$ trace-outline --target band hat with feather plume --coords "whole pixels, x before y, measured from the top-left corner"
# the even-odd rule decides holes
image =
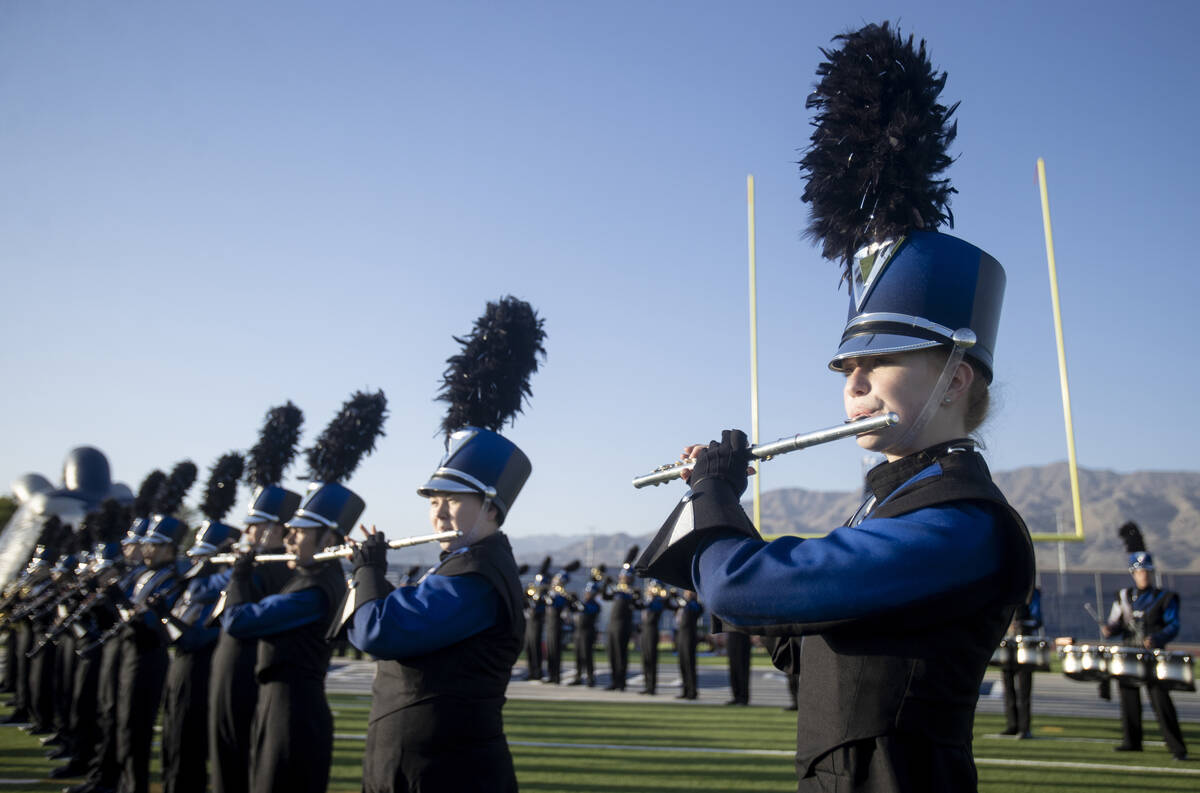
[[[956,137],[955,104],[948,107],[938,101],[948,76],[932,67],[923,42],[905,39],[885,21],[834,37],[840,48],[821,50],[826,59],[817,69],[819,81],[805,106],[816,111],[811,142],[799,165],[808,181],[802,199],[812,207],[807,234],[821,243],[823,256],[840,263],[851,294],[848,319],[830,368],[837,370],[850,358],[950,346],[975,339],[965,351],[990,381],[1005,277],[996,259],[963,240],[935,231],[942,224],[954,226],[949,197],[956,191],[942,175],[953,161],[947,150]]]
[[[290,401],[282,405],[268,409],[258,442],[249,451],[245,467],[246,481],[257,489],[243,521],[247,525],[266,523],[285,523],[293,516],[302,499],[300,494],[280,486],[284,472],[295,456],[303,422],[303,412]]]
[[[346,536],[355,526],[365,507],[365,500],[340,483],[349,478],[363,458],[374,450],[376,440],[383,435],[383,425],[387,416],[387,399],[381,390],[373,393],[357,392],[351,396],[314,444],[306,453],[311,484],[303,501],[284,525],[292,529],[324,528]]]
[[[469,335],[454,338],[462,350],[448,359],[438,400],[449,404],[441,426],[446,438],[446,452],[428,481],[416,490],[419,496],[430,497],[438,493],[470,493],[482,496],[496,507],[498,523],[502,523],[531,473],[533,464],[519,447],[499,433],[500,428],[514,420],[531,394],[529,379],[539,368],[539,358],[544,358],[545,324],[529,304],[510,295],[487,304],[483,315],[477,319]]]
[[[185,539],[188,529],[187,524],[171,515],[182,507],[184,497],[195,481],[198,472],[196,465],[189,460],[184,460],[176,465],[161,486],[156,497],[154,505],[155,513],[141,542],[149,544],[179,544]]]
[[[231,452],[221,456],[212,467],[206,489],[205,497],[199,508],[206,518],[197,530],[191,546],[187,552],[187,556],[194,557],[214,554],[224,546],[234,542],[241,536],[241,531],[223,522],[224,517],[232,507],[237,497],[237,486],[245,468],[245,461],[241,454]]]

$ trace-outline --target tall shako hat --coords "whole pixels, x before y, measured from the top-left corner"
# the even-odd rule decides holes
[[[932,69],[922,40],[915,50],[911,34],[906,41],[885,22],[835,37],[842,48],[822,51],[827,60],[818,67],[819,82],[805,105],[816,111],[811,143],[799,164],[808,181],[802,200],[811,204],[811,221],[806,234],[821,242],[824,257],[841,262],[851,295],[848,319],[830,368],[839,369],[846,359],[935,347],[962,348],[990,383],[1005,280],[1004,271],[994,258],[966,241],[935,231],[942,223],[954,227],[949,202],[954,189],[947,179],[936,178],[953,162],[946,149],[956,136],[956,124],[950,120],[958,104],[947,107],[937,101],[947,76]]]
[[[125,537],[121,541],[122,546],[140,543],[149,528],[151,515],[154,510],[154,504],[159,492],[168,477],[161,470],[155,469],[144,479],[135,498],[133,505],[133,519]]]
[[[1118,535],[1122,540],[1128,555],[1129,573],[1141,569],[1153,572],[1155,568],[1153,560],[1146,548],[1143,536],[1136,522],[1128,521],[1118,528]]]
[[[535,576],[534,581],[536,584],[545,585],[552,563],[552,556],[545,556]]]
[[[109,566],[121,555],[120,548],[121,540],[129,523],[128,508],[112,497],[103,501],[98,509],[88,514],[86,519],[92,530],[95,544],[93,549],[98,569]]]
[[[241,454],[231,452],[221,456],[212,466],[200,510],[207,517],[197,531],[192,546],[187,553],[188,557],[214,554],[225,544],[236,540],[241,535],[239,530],[220,521],[232,507],[237,497],[237,486],[244,470],[244,460]]]
[[[365,507],[363,499],[340,483],[349,478],[363,457],[373,451],[376,439],[382,436],[387,404],[385,394],[381,390],[371,394],[357,391],[346,403],[306,454],[310,470],[308,476],[312,483],[303,502],[285,525],[291,528],[325,527],[345,536],[352,530]]]
[[[545,356],[543,322],[528,303],[508,295],[495,302],[489,302],[468,336],[454,338],[463,351],[448,359],[438,399],[450,405],[441,426],[446,438],[446,453],[429,480],[416,491],[424,498],[438,492],[478,493],[496,507],[498,520],[501,524],[532,471],[527,455],[499,432],[505,423],[511,423],[531,394],[529,380]]]
[[[195,481],[198,473],[197,468],[190,460],[184,460],[176,465],[160,489],[154,507],[154,514],[142,542],[152,544],[182,543],[188,531],[187,525],[173,515],[182,505],[184,497]]]
[[[60,518],[56,515],[51,514],[45,520],[36,542],[31,567],[48,567],[58,558],[60,547],[69,536],[71,531],[69,524],[63,524]]]
[[[248,525],[267,522],[284,523],[292,517],[301,500],[301,495],[280,486],[284,472],[297,454],[304,413],[290,401],[285,404],[268,410],[257,444],[249,450],[245,471],[247,483],[257,489],[244,521]]]
[[[619,576],[635,578],[634,563],[638,555],[639,545],[633,545],[627,552]]]

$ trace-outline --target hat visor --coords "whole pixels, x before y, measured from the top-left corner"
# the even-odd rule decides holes
[[[286,528],[293,529],[328,528],[337,531],[336,526],[332,527],[326,523],[307,517],[297,515],[287,521],[284,525]]]
[[[418,495],[425,497],[430,497],[436,493],[442,492],[451,493],[471,493],[479,495],[483,495],[479,489],[458,480],[439,476],[434,476],[424,485],[417,490]]]
[[[140,540],[145,544],[168,544],[174,542],[174,540],[164,535],[153,533],[155,534],[150,534]]]
[[[836,371],[842,371],[845,361],[856,358],[899,353],[944,346],[944,343],[936,341],[897,334],[885,334],[881,333],[856,335],[842,342],[839,346],[837,353],[829,363],[829,369]]]

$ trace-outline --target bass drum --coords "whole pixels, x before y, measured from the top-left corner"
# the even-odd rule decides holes
[[[1059,655],[1062,662],[1063,674],[1069,678],[1081,681],[1098,681],[1107,678],[1109,673],[1109,654],[1107,648],[1099,645],[1079,645],[1071,644],[1059,647]]]
[[[1152,658],[1153,677],[1169,690],[1196,691],[1193,663],[1193,657],[1188,653],[1176,651],[1154,650]]]

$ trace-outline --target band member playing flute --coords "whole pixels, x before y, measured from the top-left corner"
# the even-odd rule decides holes
[[[360,517],[366,502],[338,481],[347,479],[365,454],[372,450],[387,414],[384,393],[354,395],[307,454],[312,487],[292,518],[287,521],[286,550],[297,558],[289,564],[296,572],[279,593],[257,599],[253,579],[253,561],[249,556],[234,564],[221,624],[233,638],[259,640],[255,673],[260,686],[252,728],[249,781],[251,792],[323,793],[327,788],[332,757],[333,725],[323,686],[331,653],[325,638],[334,612],[346,591],[340,561],[314,562],[314,555],[328,546],[341,544]]]
[[[542,322],[527,303],[508,297],[491,304],[464,343],[463,353],[450,359],[441,398],[451,404],[446,420],[447,452],[431,477],[417,492],[428,500],[429,520],[436,531],[461,531],[460,538],[442,544],[441,562],[414,586],[393,590],[385,579],[387,546],[381,533],[372,530],[352,558],[355,578],[343,612],[352,644],[380,659],[374,685],[363,772],[363,790],[369,793],[388,791],[517,791],[517,783],[503,728],[502,709],[512,667],[520,652],[524,627],[522,588],[509,541],[500,529],[531,471],[530,461],[516,445],[496,432],[519,410],[542,349]]]
[[[995,259],[969,243],[932,230],[948,218],[949,182],[934,177],[952,161],[944,149],[954,136],[949,110],[936,102],[946,76],[934,72],[924,52],[884,23],[839,36],[840,49],[829,51],[809,106],[817,109],[816,129],[801,165],[810,177],[804,199],[814,204],[811,231],[823,241],[826,255],[842,261],[852,292],[851,314],[829,366],[843,375],[842,398],[848,419],[896,412],[900,424],[858,437],[859,446],[883,453],[888,460],[867,474],[871,495],[853,518],[821,539],[781,538],[765,543],[741,507],[750,457],[744,432],[725,430],[720,442],[685,448],[684,459],[694,459],[689,491],[639,561],[640,571],[694,590],[728,629],[780,638],[773,659],[786,672],[799,671],[799,699],[806,716],[798,721],[796,758],[800,790],[878,791],[973,791],[978,785],[971,747],[974,712],[984,671],[1018,604],[1029,599],[1034,577],[1032,544],[1023,522],[992,482],[987,467],[969,437],[986,411],[987,382],[991,381],[1004,275]]]

